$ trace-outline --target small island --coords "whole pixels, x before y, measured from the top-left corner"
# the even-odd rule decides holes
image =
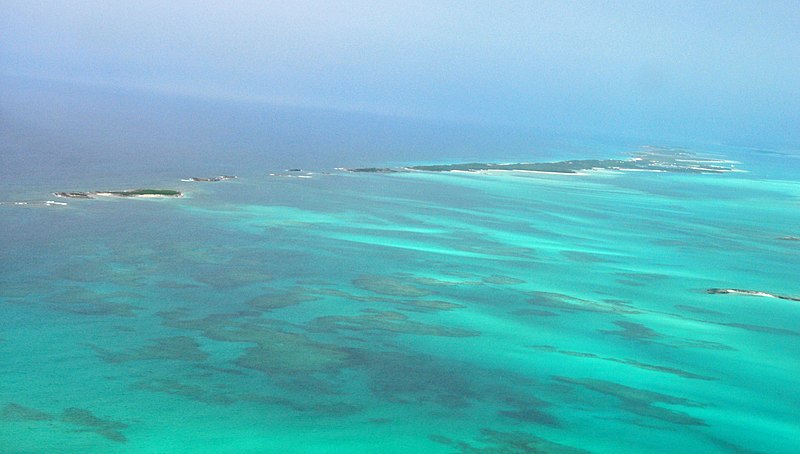
[[[345,169],[350,172],[363,173],[394,173],[402,170],[393,169],[389,168],[382,168],[371,167],[367,168],[361,168]]]
[[[736,171],[733,166],[734,162],[713,158],[704,158],[687,151],[650,147],[643,151],[632,153],[630,159],[587,159],[550,162],[496,163],[467,163],[411,166],[398,169],[384,168],[362,168],[344,169],[350,172],[377,173],[387,173],[417,171],[434,172],[460,172],[483,173],[495,171],[508,171],[557,174],[578,174],[582,171],[600,170],[665,172],[678,173],[724,173]]]
[[[80,199],[93,199],[97,197],[109,197],[132,198],[151,198],[180,197],[184,196],[181,192],[167,189],[135,189],[131,190],[111,191],[77,192],[57,192],[52,194],[58,197]]]
[[[710,288],[706,290],[706,293],[711,294],[733,294],[774,298],[793,301],[800,301],[800,298],[790,296],[775,294],[767,292],[754,290],[738,289],[714,288]]]
[[[222,176],[210,177],[191,177],[186,179],[182,179],[181,181],[188,182],[215,182],[231,180],[237,178],[237,176],[227,175],[220,175]]]

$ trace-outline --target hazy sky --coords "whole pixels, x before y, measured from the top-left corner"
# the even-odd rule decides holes
[[[189,1],[74,1],[0,0],[0,73],[76,81],[222,98],[239,99],[315,107],[486,122],[551,125],[570,122],[648,128],[666,128],[692,123],[733,130],[760,121],[762,130],[795,135],[800,119],[800,1],[390,1],[243,1],[221,2]]]

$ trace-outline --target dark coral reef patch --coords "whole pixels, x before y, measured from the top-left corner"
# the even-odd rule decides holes
[[[690,379],[709,380],[716,380],[715,378],[694,373],[685,370],[672,367],[647,363],[632,359],[609,357],[599,355],[594,353],[586,352],[581,352],[565,350],[561,350],[553,346],[545,345],[530,346],[530,348],[541,351],[554,353],[569,356],[608,361],[627,365],[641,369],[670,374]]]
[[[119,431],[128,427],[126,424],[120,422],[98,418],[91,411],[73,407],[65,409],[61,416],[61,421],[79,427],[78,431],[87,431],[96,433],[112,441],[119,442],[126,442],[127,438]]]
[[[170,360],[193,361],[199,362],[204,360],[209,356],[199,348],[199,345],[193,338],[185,336],[175,336],[171,337],[155,339],[152,344],[121,352],[115,352],[96,346],[92,346],[96,353],[106,362],[115,363],[130,361],[145,360]]]
[[[658,405],[665,404],[692,407],[704,407],[705,405],[687,399],[642,389],[631,387],[610,381],[588,378],[581,379],[564,377],[556,377],[557,381],[583,387],[594,392],[614,397],[619,401],[619,408],[638,415],[676,424],[692,426],[707,426],[706,422],[701,419],[691,416],[686,413],[668,409]]]
[[[200,386],[187,384],[174,379],[160,378],[156,378],[138,382],[133,386],[133,388],[179,396],[192,400],[209,404],[222,405],[231,404],[237,400],[233,397],[216,390],[212,391]]]
[[[81,287],[75,287],[51,296],[47,298],[48,307],[54,310],[82,315],[99,316],[109,316],[132,317],[137,315],[135,311],[142,310],[141,306],[130,304],[130,301],[139,300],[145,298],[137,293],[125,292],[118,292],[100,293]]]
[[[176,328],[200,331],[203,336],[216,341],[250,343],[255,345],[248,348],[235,362],[239,366],[271,373],[286,373],[307,372],[339,367],[340,363],[347,359],[347,353],[335,346],[314,341],[304,334],[283,330],[280,323],[272,323],[268,320],[238,320],[243,317],[239,314],[228,314],[212,315],[203,319],[191,320],[180,320],[180,314],[163,314],[165,325]]]
[[[353,285],[360,289],[370,291],[374,293],[385,295],[407,297],[420,297],[430,295],[430,291],[410,284],[402,279],[388,276],[368,275],[353,280]]]
[[[531,305],[567,312],[587,312],[613,314],[636,314],[640,312],[627,306],[612,303],[598,302],[575,297],[560,293],[535,291],[528,293],[531,297],[528,301]]]
[[[287,293],[277,293],[263,294],[253,298],[248,301],[248,305],[259,310],[268,311],[296,305],[304,302],[319,301],[320,297],[298,290],[294,290]]]
[[[16,403],[11,402],[6,404],[0,412],[0,420],[7,421],[14,421],[18,422],[23,421],[46,421],[54,419],[52,415],[33,408],[26,407]]]
[[[468,329],[441,325],[433,325],[411,320],[407,315],[398,312],[388,311],[380,311],[368,309],[361,311],[361,315],[349,316],[325,316],[314,319],[309,325],[310,330],[321,332],[335,332],[341,330],[349,330],[361,332],[370,331],[382,331],[400,334],[425,335],[448,337],[470,337],[479,336],[480,332]]]
[[[464,454],[495,453],[563,454],[588,454],[589,451],[558,443],[522,431],[504,432],[485,428],[481,430],[481,435],[475,442],[469,443],[465,441],[453,440],[445,436],[434,434],[428,435],[431,441],[451,447],[456,452]]]

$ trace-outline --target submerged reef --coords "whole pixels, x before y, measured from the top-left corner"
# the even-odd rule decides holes
[[[192,277],[195,281],[211,286],[216,289],[227,289],[265,283],[273,280],[273,275],[265,271],[256,266],[249,266],[245,264],[225,264],[227,265],[210,267],[203,270]]]
[[[543,173],[574,174],[587,170],[643,171],[660,172],[685,173],[720,173],[731,172],[735,170],[731,162],[718,159],[701,157],[689,152],[682,150],[651,147],[639,152],[631,153],[632,157],[628,159],[589,159],[552,162],[492,163],[467,163],[411,166],[399,169],[377,168],[367,168],[345,169],[351,172],[386,173],[405,171],[449,172],[521,171]]]
[[[656,344],[674,348],[697,348],[715,350],[734,350],[734,348],[727,345],[711,341],[684,338],[664,335],[642,324],[621,320],[612,322],[622,329],[616,330],[598,330],[599,333],[609,336],[617,336],[628,341],[632,341],[647,344]]]
[[[555,310],[559,310],[565,312],[588,312],[612,314],[637,314],[641,312],[618,304],[591,301],[560,293],[535,291],[528,293],[532,298],[528,300],[529,304]]]
[[[386,296],[362,296],[336,289],[328,288],[306,288],[302,289],[295,289],[286,294],[262,295],[253,299],[248,303],[253,307],[264,311],[297,304],[304,302],[319,300],[324,296],[342,299],[349,302],[382,303],[393,305],[399,310],[404,310],[416,312],[429,312],[448,311],[467,307],[461,304],[440,300],[416,299],[398,299]]]
[[[156,378],[138,382],[132,387],[135,389],[147,390],[148,391],[180,396],[194,401],[218,405],[228,405],[237,401],[232,397],[217,390],[210,391],[202,387],[186,384],[173,379],[166,379]]]
[[[480,336],[480,332],[473,330],[442,325],[433,325],[411,320],[406,315],[396,312],[367,309],[361,311],[361,315],[349,316],[325,316],[314,319],[308,326],[311,331],[327,333],[333,333],[343,330],[347,330],[359,332],[379,331],[400,334],[424,335],[446,337],[471,337]]]
[[[438,300],[417,300],[412,300],[394,301],[391,303],[398,305],[398,310],[406,310],[418,312],[427,312],[448,311],[467,307],[465,305]]]
[[[666,366],[646,363],[633,359],[608,357],[589,352],[582,352],[558,349],[554,346],[546,345],[536,345],[528,347],[539,351],[559,354],[567,356],[606,361],[628,365],[636,368],[675,375],[685,378],[712,381],[717,378],[697,374],[680,369]]]
[[[580,251],[566,250],[560,252],[561,255],[567,259],[574,262],[591,264],[596,263],[610,263],[614,261],[595,254]]]
[[[705,407],[705,405],[687,399],[642,389],[631,387],[610,381],[588,378],[581,379],[564,377],[555,377],[557,381],[582,387],[591,391],[613,397],[619,400],[621,409],[637,415],[656,419],[674,424],[700,426],[708,426],[706,422],[701,419],[693,417],[683,412],[663,408],[660,404],[665,404],[673,406],[696,407]],[[597,399],[598,404],[602,401]]]
[[[144,308],[128,303],[143,297],[134,293],[124,292],[99,293],[82,287],[76,287],[60,292],[48,297],[43,301],[52,309],[81,315],[102,316],[136,317],[136,311]]]
[[[199,344],[192,338],[185,336],[176,336],[172,337],[155,339],[152,344],[122,352],[115,352],[96,346],[92,346],[93,350],[97,353],[100,358],[109,363],[117,363],[130,361],[147,360],[164,360],[201,361],[207,359],[208,354],[201,350]]]
[[[287,408],[293,411],[311,414],[315,417],[331,417],[336,418],[355,415],[363,411],[362,407],[350,403],[339,401],[330,401],[305,399],[301,401],[279,396],[269,396],[250,393],[240,396],[241,401],[245,401],[268,405],[279,405]]]
[[[102,419],[97,417],[88,410],[77,408],[69,408],[63,411],[60,421],[80,427],[79,431],[85,431],[94,432],[112,441],[119,442],[126,442],[127,438],[119,430],[129,427],[126,424],[115,421]]]
[[[304,334],[286,331],[271,325],[269,320],[259,320],[259,324],[240,320],[240,314],[229,314],[213,315],[199,320],[179,320],[181,314],[163,313],[164,325],[175,328],[200,331],[203,336],[216,341],[251,344],[235,362],[238,366],[272,374],[279,373],[289,374],[299,372],[308,373],[339,367],[348,357],[347,353],[333,345],[316,342]]]
[[[765,326],[748,324],[738,323],[719,323],[720,325],[725,326],[742,329],[750,331],[770,334],[783,335],[796,336],[800,336],[800,331],[782,328],[778,328]]]
[[[526,283],[526,281],[519,279],[507,276],[499,275],[490,275],[492,276],[483,277],[482,281],[487,284],[502,285],[517,285]]]
[[[77,432],[93,432],[115,442],[126,442],[127,438],[119,431],[128,427],[128,425],[120,422],[98,418],[91,411],[79,408],[72,407],[64,410],[59,419],[63,423],[78,427]],[[37,422],[53,421],[57,418],[53,415],[15,403],[7,403],[0,412],[0,421],[11,422]]]
[[[499,415],[522,422],[546,425],[556,427],[560,426],[560,421],[548,413],[542,411],[534,408],[527,408],[519,410],[502,410],[498,412]]]
[[[648,340],[663,337],[659,333],[644,325],[637,323],[619,320],[621,321],[614,321],[613,323],[621,328],[620,330],[599,330],[600,333],[608,335],[614,335],[629,339],[640,340]]]
[[[482,416],[490,409],[496,414],[516,421],[554,427],[561,426],[561,421],[547,411],[553,404],[536,396],[537,382],[530,377],[511,371],[484,367],[468,362],[421,353],[410,353],[388,350],[352,349],[349,367],[365,375],[368,388],[373,396],[383,401],[423,408],[431,404],[441,407],[432,411],[464,412],[479,411]]]
[[[247,304],[256,309],[266,311],[292,306],[305,302],[315,301],[321,299],[320,297],[297,290],[290,293],[263,294],[249,300]]]
[[[432,402],[445,408],[466,408],[473,401],[487,396],[475,389],[473,379],[469,375],[453,372],[464,366],[456,362],[448,362],[430,355],[418,354],[409,354],[400,352],[359,350],[354,352],[353,364],[363,370],[367,377],[368,386],[372,395],[388,402],[421,405]]]
[[[419,297],[428,295],[432,292],[409,284],[400,279],[386,276],[364,276],[353,281],[353,285],[359,289],[366,290],[376,293],[386,295],[408,297]]]
[[[762,333],[779,335],[800,336],[800,331],[784,328],[751,324],[747,323],[731,322],[694,318],[675,314],[676,317],[703,323],[711,324],[725,327],[729,327]],[[685,305],[676,305],[675,308],[694,313],[703,315],[716,316],[722,316],[726,315],[721,312]]]
[[[74,192],[57,192],[52,194],[58,197],[81,199],[93,199],[102,196],[128,198],[150,198],[173,197],[181,197],[184,195],[179,191],[167,189],[132,189],[134,190],[111,191]]]
[[[52,415],[33,408],[26,407],[12,402],[5,405],[0,413],[0,420],[5,421],[14,421],[18,422],[23,421],[47,421],[55,419]]]
[[[673,306],[677,309],[694,313],[708,315],[713,315],[717,316],[722,315],[726,315],[723,313],[718,311],[712,310],[706,308],[693,306],[689,305],[680,304]]]
[[[464,454],[493,453],[520,453],[543,454],[589,454],[585,450],[558,443],[521,431],[505,432],[484,428],[481,432],[481,437],[474,443],[469,443],[465,441],[453,440],[447,437],[436,434],[428,435],[431,441],[451,447],[456,452]]]

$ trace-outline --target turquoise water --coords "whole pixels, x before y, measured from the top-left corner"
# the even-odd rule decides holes
[[[797,452],[800,421],[800,302],[766,297],[706,293],[707,288],[736,288],[799,297],[800,241],[779,238],[800,236],[800,182],[790,177],[795,157],[766,158],[752,151],[727,150],[748,172],[713,175],[594,172],[587,175],[415,173],[389,174],[314,173],[310,178],[271,177],[255,168],[235,181],[187,184],[176,178],[145,182],[186,191],[186,198],[169,200],[69,200],[67,207],[0,206],[2,272],[0,334],[0,446],[4,452],[481,452]]]

